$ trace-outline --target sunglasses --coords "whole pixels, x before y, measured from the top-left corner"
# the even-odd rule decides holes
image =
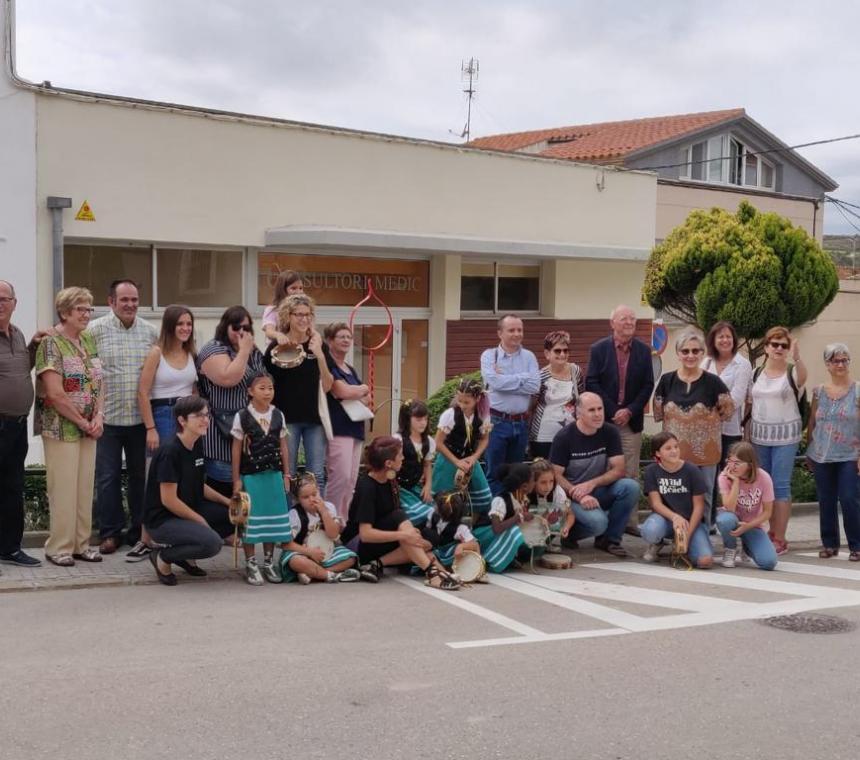
[[[679,350],[679,353],[683,356],[694,355],[692,356],[698,355],[702,353],[703,349],[697,348],[684,348]]]
[[[245,324],[235,324],[231,325],[232,329],[237,332],[241,332],[252,333],[252,326]]]
[[[570,349],[566,348],[553,348],[551,353],[558,355],[568,354]]]
[[[771,348],[786,350],[790,348],[790,344],[776,341],[770,341],[769,344]]]

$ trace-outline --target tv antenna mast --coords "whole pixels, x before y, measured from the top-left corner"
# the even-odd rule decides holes
[[[472,101],[476,93],[476,83],[479,76],[479,59],[472,57],[467,61],[461,61],[461,80],[468,85],[463,91],[467,97],[467,116],[465,125],[460,137],[465,139],[466,143],[470,140],[471,124],[471,111]]]

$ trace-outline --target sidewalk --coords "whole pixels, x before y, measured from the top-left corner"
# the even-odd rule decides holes
[[[123,547],[121,551],[105,557],[102,563],[79,562],[72,568],[58,567],[46,562],[43,549],[28,549],[28,553],[43,560],[43,567],[25,568],[0,564],[0,593],[9,592],[114,586],[129,586],[158,583],[149,559],[135,563],[125,562],[125,553],[130,547]],[[792,550],[810,550],[820,545],[817,505],[797,505],[789,525],[788,538]],[[233,549],[225,547],[217,557],[200,563],[209,573],[208,578],[190,579],[180,569],[175,570],[181,582],[202,583],[217,581],[242,582],[240,572],[233,569]],[[606,560],[608,555],[593,548],[590,539],[585,539],[583,548],[569,552],[575,564]],[[639,538],[625,535],[623,543],[635,558],[644,554],[645,543]],[[719,537],[712,537],[716,550],[722,552],[722,547]],[[239,564],[242,568],[243,556],[240,549]]]

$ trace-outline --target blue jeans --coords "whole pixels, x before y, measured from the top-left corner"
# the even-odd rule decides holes
[[[791,501],[791,481],[798,444],[793,443],[784,445],[771,446],[767,445],[753,444],[759,462],[763,469],[770,475],[773,482],[775,498],[776,501]]]
[[[146,432],[143,423],[129,426],[104,425],[103,436],[97,441],[95,476],[96,498],[96,510],[99,526],[100,539],[113,538],[120,540],[126,524],[126,518],[122,498],[121,482],[123,455],[124,451],[128,481],[127,496],[130,518],[126,540],[131,546],[140,539],[146,468]]]
[[[665,539],[673,536],[674,530],[672,522],[661,515],[652,512],[640,526],[641,536],[648,544],[658,544]],[[713,556],[713,548],[710,541],[707,526],[701,521],[690,538],[688,552],[690,560],[695,564],[701,559]]]
[[[838,504],[841,504],[844,529],[850,551],[860,551],[860,500],[858,500],[858,489],[860,489],[856,460],[843,462],[825,463],[814,463],[814,472],[820,511],[820,530],[822,545],[827,548],[836,549],[840,547],[840,537],[838,517]]]
[[[577,502],[571,504],[576,519],[570,535],[576,540],[593,536],[606,538],[610,543],[619,544],[630,515],[637,505],[640,493],[638,481],[628,478],[622,478],[609,485],[596,488],[591,494],[600,502],[600,508],[587,509]]]
[[[510,421],[491,414],[490,416],[493,427],[490,433],[489,443],[484,456],[488,467],[487,478],[493,496],[499,495],[504,489],[501,483],[496,477],[496,472],[499,466],[506,463],[518,463],[524,461],[528,439],[529,424],[528,420],[518,421]]]
[[[313,473],[317,481],[320,497],[325,495],[325,467],[327,440],[323,426],[319,424],[299,423],[289,423],[285,426],[288,432],[289,468],[292,478],[297,474],[299,446],[303,445],[305,456],[305,470]]]
[[[775,548],[763,528],[757,527],[749,530],[740,537],[744,551],[751,557],[759,568],[765,570],[772,570],[776,567],[778,559]],[[721,509],[718,513],[716,519],[716,525],[722,537],[724,547],[736,550],[738,538],[729,534],[738,527],[739,521],[735,513]]]
[[[159,551],[160,558],[165,562],[174,563],[178,561],[204,559],[216,556],[222,548],[222,541],[217,532],[210,527],[201,525],[197,522],[176,517],[166,519],[163,524],[156,528],[148,528],[151,537],[156,541],[166,546]]]
[[[152,410],[154,425],[159,438],[159,445],[161,446],[171,441],[176,434],[177,426],[172,405],[155,406]]]
[[[205,473],[208,480],[215,481],[224,484],[229,484],[232,491],[232,467],[230,462],[225,462],[218,460],[206,458],[205,463]]]

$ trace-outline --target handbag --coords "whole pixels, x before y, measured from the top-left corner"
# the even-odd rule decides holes
[[[343,408],[350,420],[354,422],[361,422],[374,419],[374,412],[367,406],[358,399],[345,399],[340,401]]]

